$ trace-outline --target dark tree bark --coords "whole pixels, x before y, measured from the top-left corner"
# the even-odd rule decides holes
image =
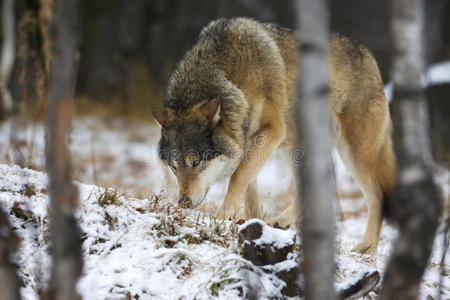
[[[13,251],[17,250],[17,248],[19,241],[18,237],[12,232],[11,227],[9,223],[7,214],[0,208],[0,292],[0,300],[16,300],[20,299],[19,286],[19,281],[17,275],[17,266],[11,259]]]
[[[450,83],[443,83],[445,84],[433,85],[426,88],[425,95],[427,99],[430,118],[430,137],[433,157],[435,162],[443,164],[445,166],[450,166],[450,139],[446,138],[450,136],[450,112],[450,93]]]
[[[49,290],[47,294],[48,299],[80,299],[76,292],[75,287],[82,270],[81,243],[80,230],[75,218],[74,213],[78,205],[78,189],[73,183],[71,177],[71,167],[70,156],[67,143],[71,126],[73,99],[73,92],[76,69],[75,62],[79,40],[78,31],[78,0],[55,0],[54,5],[54,13],[51,28],[51,35],[53,47],[50,76],[48,119],[47,170],[48,168],[52,216],[52,275]]]
[[[303,231],[304,245],[304,253],[305,293],[306,299],[335,299],[336,295],[333,287],[335,266],[334,261],[334,227],[333,190],[330,160],[331,153],[330,148],[329,103],[328,99],[329,89],[327,56],[329,36],[328,19],[328,9],[326,0],[302,0],[298,2],[297,14],[300,37],[300,78],[298,83],[299,97],[295,111],[297,132],[300,137],[299,147],[304,149],[305,154],[304,165],[296,167],[301,179],[298,190],[301,191],[302,207],[304,211]]]
[[[15,39],[14,4],[14,0],[3,0],[1,10],[1,24],[3,41],[2,45],[0,63],[0,97],[1,101],[0,115],[9,113],[14,105],[9,87],[9,82],[15,59]],[[0,207],[0,296],[0,300],[11,300],[20,299],[19,282],[17,274],[18,266],[12,260],[12,254],[17,248],[19,240],[12,230],[6,213]]]
[[[430,148],[428,134],[428,114],[426,102],[423,93],[420,78],[424,64],[423,27],[424,4],[422,0],[392,0],[391,5],[391,27],[394,40],[394,64],[392,75],[394,86],[394,94],[393,109],[395,150],[398,161],[398,185],[394,201],[390,204],[393,214],[394,221],[398,224],[400,233],[395,243],[392,255],[385,275],[381,299],[412,299],[417,298],[421,279],[430,255],[438,222],[441,205],[432,178]]]

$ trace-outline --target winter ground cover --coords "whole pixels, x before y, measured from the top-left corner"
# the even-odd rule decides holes
[[[273,275],[266,273],[242,258],[237,233],[238,227],[234,221],[217,220],[212,213],[220,205],[226,190],[226,182],[218,184],[209,194],[201,210],[182,210],[172,204],[175,184],[170,174],[160,165],[156,156],[158,129],[150,124],[125,122],[121,119],[76,118],[70,142],[76,179],[79,183],[81,206],[77,215],[83,234],[84,271],[78,287],[84,299],[239,299],[247,294],[249,283],[258,288],[260,298],[279,298],[283,283]],[[17,131],[24,156],[32,170],[20,168],[9,163],[14,155],[8,146],[9,122],[0,126],[0,154],[4,162],[0,166],[0,206],[8,212],[12,225],[22,240],[17,259],[20,269],[22,293],[25,299],[36,299],[48,280],[51,261],[49,255],[49,230],[47,180],[46,174],[37,170],[44,170],[44,132],[40,123]],[[393,226],[384,223],[377,256],[354,254],[350,250],[362,236],[367,218],[362,195],[334,152],[337,198],[336,287],[341,288],[356,280],[361,274],[374,269],[383,272],[397,232]],[[288,161],[283,153],[273,155],[258,177],[259,192],[268,218],[280,211],[293,199],[292,178],[286,166]],[[442,299],[450,299],[450,258],[442,262],[444,238],[450,238],[443,228],[449,213],[443,216],[429,264],[421,288],[420,299],[437,299],[439,291]],[[447,213],[450,191],[450,172],[442,166],[436,166],[433,172],[445,200]],[[374,300],[377,294],[375,290],[367,297]]]

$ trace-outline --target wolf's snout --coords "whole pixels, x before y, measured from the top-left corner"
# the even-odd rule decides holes
[[[187,196],[183,196],[178,199],[178,204],[183,207],[186,208],[191,208],[192,206],[192,200]]]

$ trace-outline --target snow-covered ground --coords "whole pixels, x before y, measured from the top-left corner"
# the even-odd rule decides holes
[[[70,145],[76,178],[79,182],[81,207],[77,215],[83,232],[84,273],[78,287],[84,299],[195,299],[240,299],[247,291],[247,281],[259,285],[260,297],[279,297],[282,284],[275,276],[263,272],[239,255],[240,247],[237,238],[237,225],[230,221],[218,221],[210,214],[220,205],[226,190],[226,182],[218,184],[210,191],[201,211],[181,210],[172,205],[175,184],[173,179],[158,162],[156,152],[159,130],[150,124],[126,121],[112,118],[86,117],[75,119]],[[11,165],[12,152],[8,146],[10,128],[8,121],[0,126],[0,157],[4,161],[0,166],[0,206],[9,213],[11,223],[22,240],[18,257],[24,299],[37,299],[37,294],[48,280],[51,261],[48,255],[49,239],[48,232],[49,220],[47,216],[48,198],[45,173],[34,170],[44,170],[44,129],[38,124],[18,131],[24,156],[32,170]],[[362,236],[367,219],[362,195],[342,164],[336,153],[333,153],[337,183],[337,259],[336,287],[345,286],[367,271],[376,269],[383,273],[396,233],[395,227],[384,223],[377,255],[359,255],[349,251]],[[273,155],[258,177],[259,192],[268,218],[281,210],[294,198],[292,180],[284,153]],[[436,298],[442,273],[442,299],[450,299],[450,260],[448,256],[441,269],[443,250],[444,229],[441,224],[436,238],[432,256],[421,287],[420,299]],[[450,171],[436,165],[435,178],[448,205],[450,190]],[[375,300],[376,291],[367,297]]]

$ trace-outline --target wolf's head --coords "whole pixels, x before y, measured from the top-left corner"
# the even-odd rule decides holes
[[[216,182],[231,175],[237,165],[236,160],[230,150],[230,146],[220,133],[221,117],[221,100],[219,96],[211,100],[201,102],[187,109],[178,110],[170,108],[152,108],[152,115],[161,127],[161,139],[159,143],[159,156],[162,161],[167,164],[177,179],[179,203],[187,207],[196,207],[202,203],[210,187]]]

